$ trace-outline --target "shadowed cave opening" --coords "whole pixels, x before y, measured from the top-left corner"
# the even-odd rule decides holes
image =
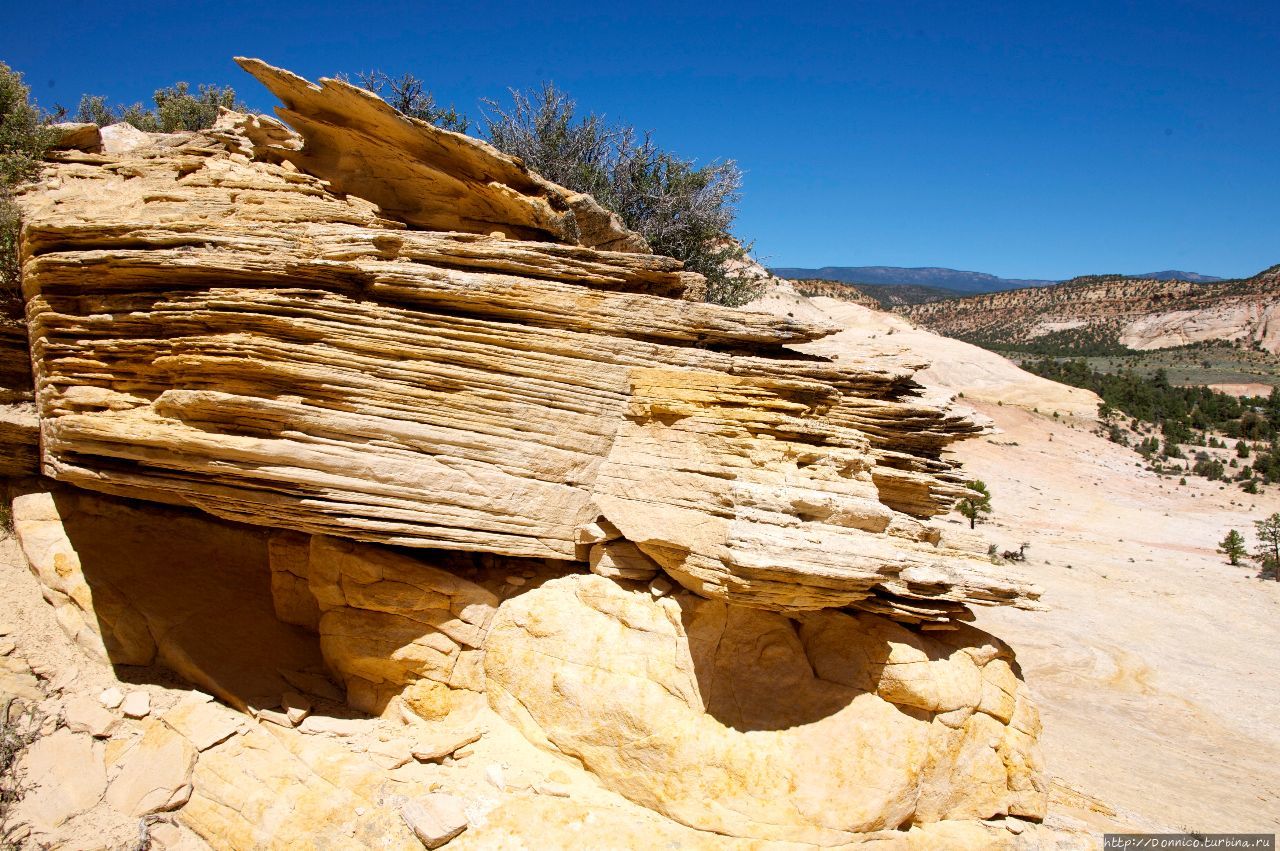
[[[363,713],[350,707],[340,674],[326,663],[319,631],[290,621],[282,606],[279,586],[274,591],[273,542],[282,534],[274,529],[219,519],[194,509],[180,508],[59,487],[51,494],[60,526],[76,555],[90,600],[80,601],[92,610],[110,662],[121,681],[201,690],[242,711],[275,708],[286,692],[299,692],[311,699],[313,714],[349,718]],[[374,549],[427,571],[440,570],[487,589],[499,600],[514,598],[559,575],[585,571],[585,565],[537,559],[516,559],[480,553],[378,546]],[[431,635],[431,627],[414,628],[411,622],[409,636],[387,635],[408,642]],[[285,532],[301,542],[305,559],[307,534]],[[369,610],[376,630],[376,617],[387,613]],[[70,571],[59,567],[56,555],[53,569],[61,574]],[[389,658],[398,652],[393,645],[385,652]]]
[[[66,534],[78,556],[109,659],[121,680],[172,685],[171,673],[239,709],[274,707],[286,691],[324,691],[297,685],[313,678],[328,679],[317,635],[276,618],[271,593],[267,543],[268,530],[220,520],[194,511],[59,490],[53,497]],[[329,700],[341,693],[332,682]]]

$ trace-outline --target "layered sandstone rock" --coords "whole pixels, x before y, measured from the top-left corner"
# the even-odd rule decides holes
[[[243,64],[278,93],[301,137],[262,117],[227,114],[213,131],[149,138],[116,153],[56,152],[42,187],[24,199],[24,280],[37,384],[45,474],[81,487],[194,507],[234,520],[374,542],[587,562],[576,532],[604,516],[661,568],[698,593],[785,612],[851,605],[923,621],[965,618],[965,603],[1031,605],[1037,592],[991,568],[976,541],[942,535],[926,519],[947,509],[959,492],[958,475],[941,451],[974,424],[918,397],[907,366],[895,360],[836,363],[786,349],[832,330],[809,322],[681,300],[699,281],[668,258],[635,253],[636,239],[589,216],[588,206],[482,143],[403,117],[359,89],[331,80],[318,87],[259,62]]]

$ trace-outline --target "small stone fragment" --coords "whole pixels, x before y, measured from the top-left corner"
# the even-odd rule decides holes
[[[137,719],[143,718],[150,714],[151,708],[149,695],[142,691],[135,691],[128,694],[120,705],[121,710],[126,717]]]
[[[454,796],[443,793],[432,793],[404,803],[401,810],[404,820],[427,849],[436,849],[446,844],[467,829],[468,825],[463,802]]]
[[[198,751],[204,751],[224,741],[241,730],[241,717],[232,710],[212,702],[204,694],[186,698],[161,717],[163,721],[190,741]]]
[[[74,695],[67,700],[64,706],[63,715],[66,725],[74,732],[86,732],[95,738],[108,738],[119,724],[119,720],[114,714],[87,695]]]
[[[590,568],[593,573],[613,579],[650,581],[660,573],[660,567],[631,541],[621,539],[593,545],[589,555]]]
[[[622,534],[620,530],[606,519],[602,517],[596,521],[578,529],[575,538],[576,543],[582,545],[591,545],[621,538]]]
[[[649,585],[649,591],[654,598],[660,598],[669,594],[674,590],[674,583],[666,576],[660,574],[651,581]]]
[[[282,702],[285,714],[293,726],[297,726],[310,714],[312,707],[311,702],[304,696],[295,692],[288,692],[283,695]]]
[[[534,786],[534,791],[538,794],[546,796],[567,798],[571,794],[570,790],[566,785],[552,782],[544,782]]]
[[[407,764],[412,758],[412,750],[414,746],[410,740],[402,738],[396,738],[385,742],[375,742],[369,746],[368,753],[373,760],[385,769],[391,770]]]
[[[0,656],[8,656],[16,650],[16,643],[12,640],[7,639],[5,640],[0,640]]]
[[[51,691],[58,692],[62,691],[70,687],[79,676],[79,672],[77,668],[73,666],[62,669],[50,678],[49,687]]]
[[[292,728],[294,725],[289,716],[282,712],[274,710],[262,709],[256,711],[256,717],[260,720],[268,722],[286,728]]]
[[[348,737],[360,734],[370,723],[359,719],[341,719],[322,716],[310,715],[302,721],[298,728],[302,733],[314,735],[329,735],[341,737]]]
[[[103,691],[99,696],[99,700],[103,706],[109,709],[115,709],[119,707],[124,700],[124,696],[120,689],[113,686]]]
[[[500,791],[505,791],[506,786],[503,769],[500,764],[494,763],[486,767],[485,772],[485,778]]]
[[[413,758],[423,762],[440,760],[479,740],[483,733],[479,730],[454,730],[450,731],[434,732],[428,736],[419,738],[413,748],[412,753]]]
[[[8,636],[14,634],[16,630],[15,626],[8,622],[0,623],[0,636]]]
[[[513,575],[506,576],[505,582],[510,585],[518,587],[526,584],[527,580],[521,576]]]

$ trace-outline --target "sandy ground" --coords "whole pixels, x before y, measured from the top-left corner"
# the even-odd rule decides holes
[[[1269,396],[1272,390],[1272,385],[1260,383],[1221,383],[1208,385],[1210,387],[1221,392],[1239,397],[1246,396]]]
[[[1280,692],[1280,583],[1258,580],[1255,567],[1231,567],[1215,548],[1228,529],[1237,528],[1252,542],[1252,521],[1280,510],[1276,491],[1258,496],[1192,476],[1185,487],[1140,469],[1137,455],[1087,431],[1013,406],[975,405],[1004,431],[959,445],[956,455],[993,490],[995,512],[981,528],[1002,551],[1030,542],[1024,573],[1044,588],[1045,614],[992,609],[980,611],[977,624],[1004,638],[1017,650],[1025,675],[1039,699],[1045,724],[1044,745],[1051,772],[1079,791],[1102,799],[1139,827],[1221,832],[1255,830],[1271,832],[1280,826],[1280,729],[1274,720]]]

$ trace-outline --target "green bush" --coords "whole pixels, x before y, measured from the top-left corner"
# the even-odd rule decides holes
[[[139,103],[128,106],[108,107],[105,97],[97,95],[83,95],[78,106],[76,120],[105,126],[124,121],[146,132],[164,132],[191,131],[209,128],[214,124],[222,107],[244,111],[248,108],[236,99],[234,88],[200,83],[195,93],[191,92],[189,83],[179,82],[172,86],[156,90],[153,95],[154,109],[147,109]]]
[[[30,100],[30,92],[21,75],[0,62],[0,318],[14,316],[21,308],[21,300],[18,256],[19,214],[11,199],[19,186],[37,176],[43,154],[55,140],[55,133],[47,127],[42,113]]]
[[[701,167],[659,147],[650,133],[639,134],[633,127],[609,123],[595,112],[578,117],[575,102],[551,84],[546,84],[533,92],[512,91],[510,107],[486,99],[483,135],[497,148],[518,158],[540,175],[573,190],[590,194],[648,240],[653,252],[682,260],[686,269],[703,274],[708,283],[707,301],[732,306],[743,305],[758,295],[763,284],[731,266],[745,258],[748,250],[731,235],[743,174],[733,161],[712,162]]]

